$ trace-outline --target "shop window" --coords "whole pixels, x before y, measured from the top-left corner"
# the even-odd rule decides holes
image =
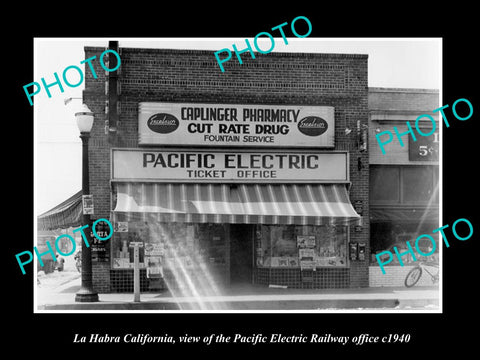
[[[370,166],[370,197],[372,203],[398,203],[400,200],[400,170],[398,167],[382,166]]]
[[[402,193],[403,203],[438,203],[438,190],[437,186],[438,172],[438,167],[428,166],[416,166],[414,167],[406,167],[402,168]]]
[[[348,234],[347,227],[343,226],[308,226],[286,225],[258,225],[257,234],[256,263],[258,267],[289,268],[297,268],[306,266],[317,267],[324,267],[347,266],[346,246]]]
[[[194,238],[199,240],[196,244],[197,250],[203,259],[208,263],[212,265],[226,265],[226,246],[225,248],[226,240],[225,227],[217,224],[195,224],[191,225],[195,231]]]
[[[393,254],[392,261],[387,265],[400,265],[397,257],[395,254],[394,248],[395,246],[400,254],[408,251],[407,240],[415,252],[417,260],[421,259],[428,261],[438,261],[439,247],[438,236],[433,236],[435,240],[435,252],[431,255],[427,257],[423,257],[419,255],[415,247],[415,240],[421,235],[431,233],[431,230],[437,228],[438,224],[427,222],[420,224],[408,222],[382,222],[371,224],[372,243],[371,244],[371,265],[377,263],[376,255],[388,250]],[[418,247],[420,251],[426,254],[431,252],[433,245],[431,241],[427,238],[423,238],[418,241]],[[415,262],[411,254],[407,254],[401,257],[403,265],[414,264]],[[384,254],[384,261],[389,258],[389,254]]]
[[[165,268],[172,273],[188,270],[198,270],[202,267],[213,267],[219,265],[225,265],[226,261],[225,244],[225,229],[223,225],[215,224],[160,223],[137,221],[121,222],[122,231],[115,232],[112,244],[112,268],[117,269],[124,269],[133,268],[133,248],[129,247],[132,242],[140,242],[144,245],[140,250],[140,268],[147,268],[147,275],[162,275]]]
[[[383,205],[405,204],[406,205],[412,204],[419,205],[438,205],[438,166],[429,166],[425,165],[417,166],[376,166],[372,165],[370,168],[370,200],[372,204]]]

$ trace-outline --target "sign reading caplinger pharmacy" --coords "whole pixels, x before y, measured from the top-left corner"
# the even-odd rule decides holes
[[[272,105],[207,104],[189,103],[142,102],[139,105],[139,145],[174,145],[215,146],[298,147],[310,147],[333,148],[335,127],[334,120],[334,106]]]
[[[255,152],[235,150],[236,151],[210,150],[152,149],[130,149],[121,148],[112,150],[112,157],[111,180],[116,181],[196,182],[249,182],[290,183],[345,182],[349,181],[348,170],[348,153],[344,151],[332,151],[328,152],[314,151],[267,151]]]

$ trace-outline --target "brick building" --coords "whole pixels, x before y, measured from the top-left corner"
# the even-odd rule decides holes
[[[130,242],[142,242],[145,246],[141,253],[141,291],[154,290],[180,282],[205,284],[206,279],[226,286],[240,282],[263,285],[283,285],[302,288],[350,288],[367,286],[370,255],[369,202],[369,157],[366,141],[368,118],[367,56],[354,54],[275,53],[256,55],[255,60],[243,55],[243,64],[231,61],[225,64],[225,73],[221,72],[212,51],[120,48],[121,65],[118,71],[107,73],[95,62],[97,79],[87,70],[85,76],[84,103],[96,114],[89,144],[90,174],[90,191],[95,201],[95,212],[91,219],[108,218],[115,226],[114,236],[107,242],[94,244],[93,273],[94,289],[99,292],[133,291],[133,281]],[[219,136],[220,118],[229,116],[225,109],[230,109],[231,124],[248,124],[249,128],[236,126],[236,136]],[[85,59],[101,55],[105,48],[85,46]],[[215,169],[217,177],[207,179],[205,167]],[[207,137],[196,124],[212,124],[202,129],[213,131]],[[251,142],[252,138],[265,141],[270,143]]]
[[[407,132],[406,120],[414,126],[417,116],[422,118],[417,125],[425,135],[431,133],[433,123],[426,117],[420,115],[429,114],[440,106],[438,89],[369,88],[369,114],[370,197],[371,261],[369,276],[370,286],[403,286],[406,275],[416,263],[410,255],[402,257],[403,267],[395,256],[383,274],[376,261],[375,254],[398,247],[400,253],[407,251],[406,240],[413,244],[416,238],[423,234],[429,234],[440,226],[439,221],[439,131],[438,114],[434,115],[436,131],[429,136],[417,136],[414,142],[410,134],[402,136],[403,147],[397,138],[385,147],[385,155],[381,151],[375,135],[384,131],[393,131],[396,126],[400,134]],[[432,285],[430,278],[423,276],[418,285]],[[437,239],[436,253],[425,259],[432,260],[438,259],[439,248]],[[432,246],[428,240],[419,246]],[[430,253],[426,249],[423,253]]]

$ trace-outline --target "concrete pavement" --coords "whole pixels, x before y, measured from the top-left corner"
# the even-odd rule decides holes
[[[55,288],[37,288],[37,310],[56,311],[72,310],[77,311],[146,310],[173,310],[254,311],[271,311],[285,310],[289,311],[322,310],[359,310],[405,311],[409,310],[431,312],[439,312],[439,287],[387,288],[329,289],[296,289],[270,288],[262,286],[248,285],[240,285],[229,288],[222,295],[198,297],[189,296],[175,297],[167,291],[159,293],[142,293],[140,302],[133,302],[133,293],[119,293],[99,294],[99,302],[93,303],[78,303],[74,302],[75,294],[80,288],[80,278],[78,277]]]

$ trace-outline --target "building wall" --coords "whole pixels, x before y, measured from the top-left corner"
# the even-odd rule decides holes
[[[428,114],[435,118],[437,131],[441,125],[438,113],[433,115],[432,111],[440,106],[439,90],[433,89],[370,88],[368,97],[369,109],[369,162],[371,167],[378,165],[412,166],[439,165],[439,161],[409,161],[409,140],[410,134],[401,137],[404,146],[400,145],[393,128],[397,127],[399,134],[408,131],[406,121],[410,122],[417,138],[421,138],[415,128],[415,122],[418,117],[424,114]],[[378,264],[372,262],[369,271],[369,286],[404,286],[404,278],[413,266],[404,266],[394,265],[385,267],[387,273],[383,275]],[[432,221],[438,213],[438,204],[432,204],[432,208],[424,204],[411,205],[401,204],[376,204],[371,198],[370,205],[372,212],[371,222],[381,221],[374,218],[373,214],[387,208],[408,209],[421,214],[425,211],[427,216],[423,228]],[[393,141],[385,145],[385,155],[381,150],[376,138],[376,134],[382,131],[390,131],[393,135]],[[397,220],[391,220],[391,224],[401,224],[407,221],[416,223],[417,230],[422,228],[420,221],[421,216],[417,215],[411,219]],[[419,127],[432,129],[432,122],[425,118],[419,121]],[[417,285],[432,285],[431,278],[424,274]],[[417,238],[412,236],[411,243]],[[423,133],[429,133],[425,129]],[[376,235],[371,233],[372,238]],[[380,232],[378,236],[383,237]]]
[[[433,110],[439,107],[439,94],[438,90],[432,89],[391,88],[386,88],[370,87],[368,100],[369,104],[369,109],[372,111],[378,110],[389,111],[401,110],[402,112],[409,111],[414,111],[421,114],[426,112],[427,110],[429,114]]]
[[[434,114],[431,112],[439,107],[439,94],[438,90],[426,89],[406,89],[384,88],[369,88],[368,104],[370,113],[369,132],[369,160],[370,164],[402,164],[427,165],[438,164],[438,161],[433,163],[430,161],[417,161],[413,162],[409,161],[409,143],[408,138],[410,134],[401,137],[404,146],[401,145],[396,136],[393,128],[396,127],[399,133],[405,133],[408,129],[405,121],[409,121],[415,132],[415,136],[420,137],[417,133],[415,127],[415,121],[420,115],[427,114],[431,115],[436,121],[436,128],[439,129],[439,113]],[[384,131],[390,131],[393,135],[393,140],[384,146],[385,150],[385,154],[383,154],[376,138],[376,133]],[[426,118],[422,118],[419,122],[419,127],[424,128],[432,128],[432,123]],[[383,135],[379,138],[385,142],[388,135]],[[428,133],[425,129],[424,133]]]
[[[369,287],[405,287],[405,279],[410,270],[414,268],[416,265],[396,266],[385,267],[385,274],[382,273],[381,269],[378,265],[376,266],[369,266]],[[436,286],[429,275],[423,271],[420,280],[413,286]],[[436,273],[436,269],[430,268],[429,267],[429,271],[434,274]]]
[[[90,188],[95,200],[95,214],[92,219],[110,216],[111,203],[110,172],[110,147],[138,147],[138,102],[146,101],[259,104],[297,104],[335,106],[335,149],[350,151],[350,177],[352,184],[350,191],[351,202],[358,200],[363,202],[363,228],[359,231],[351,228],[350,242],[365,242],[367,246],[366,261],[351,261],[350,287],[368,286],[369,233],[368,194],[368,152],[360,152],[357,143],[357,121],[366,126],[368,119],[368,105],[367,56],[354,54],[298,54],[284,53],[256,54],[256,59],[248,58],[247,54],[243,55],[243,65],[233,60],[226,64],[224,74],[219,68],[212,51],[120,48],[121,61],[119,77],[120,89],[120,120],[116,136],[109,139],[105,134],[105,73],[98,61],[92,62],[98,76],[96,80],[88,70],[85,79],[84,101],[96,115],[89,148],[90,162]],[[98,291],[109,291],[109,285],[105,275],[94,281],[94,285]],[[106,49],[95,47],[85,47],[85,57],[99,56]],[[94,271],[106,273],[105,266],[97,268],[94,264]],[[354,129],[350,134],[346,134],[345,128]]]
[[[393,164],[406,165],[410,164],[419,165],[432,165],[432,161],[419,161],[411,162],[409,159],[409,138],[410,134],[401,137],[404,146],[402,147],[395,134],[394,129],[395,126],[400,134],[408,131],[406,120],[401,120],[395,121],[389,120],[389,122],[381,121],[372,121],[372,125],[369,129],[369,138],[372,139],[370,149],[370,164],[385,164]],[[394,137],[392,142],[384,145],[385,153],[384,155],[375,136],[377,133],[376,129],[383,131],[390,131]],[[421,122],[424,124],[421,128],[423,133],[429,133],[429,131],[424,129],[428,126],[431,130],[431,122]],[[385,142],[388,137],[387,135],[384,135],[379,139]],[[414,120],[410,122],[413,129],[414,127]],[[415,129],[415,136],[418,138],[417,133]],[[434,163],[438,165],[438,161]]]

